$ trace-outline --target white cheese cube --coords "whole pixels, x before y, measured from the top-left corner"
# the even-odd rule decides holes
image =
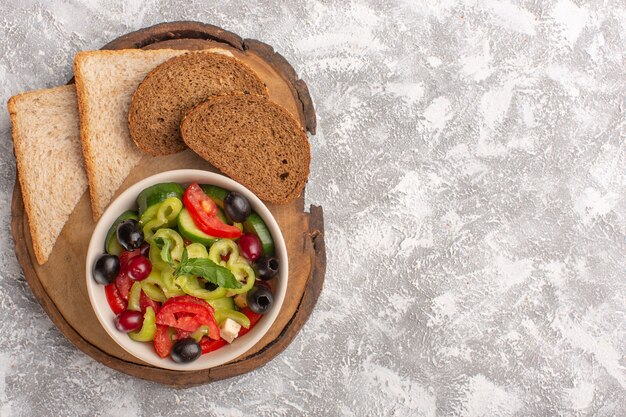
[[[235,321],[229,318],[227,318],[220,326],[220,336],[229,343],[232,343],[235,338],[237,337],[239,332],[241,328],[241,325]]]

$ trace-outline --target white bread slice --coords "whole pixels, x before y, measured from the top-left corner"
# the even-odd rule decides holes
[[[79,121],[75,85],[68,85],[55,88],[28,92],[11,97],[8,104],[11,119],[14,145],[18,174],[32,239],[34,252],[38,263],[43,265],[47,260],[59,235],[73,210],[87,188],[87,176],[84,168],[79,133]]]
[[[76,55],[74,63],[76,84],[80,117],[80,135],[88,177],[93,218],[97,220],[103,212],[117,189],[142,157],[142,153],[134,144],[130,138],[127,119],[127,114],[134,91],[150,70],[168,59],[181,54],[186,51],[166,50],[128,50],[110,51],[82,51]]]
[[[133,94],[146,75],[157,66],[171,58],[189,52],[184,50],[149,50],[129,49],[127,50],[104,50],[79,52],[75,57],[74,66],[80,118],[80,134],[88,177],[93,217],[96,221],[108,205],[115,192],[143,155],[131,139],[128,126],[128,114]],[[221,49],[203,51],[231,54]]]

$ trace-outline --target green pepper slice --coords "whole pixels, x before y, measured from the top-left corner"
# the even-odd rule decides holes
[[[233,310],[229,309],[220,309],[215,311],[214,316],[218,324],[220,324],[228,318],[233,320],[245,328],[249,330],[250,324],[250,319],[244,314],[238,311]]]
[[[155,254],[155,258],[159,257],[163,261],[169,266],[175,262],[179,262],[181,259],[184,247],[184,242],[181,236],[177,232],[172,229],[165,228],[157,230],[153,237],[153,240],[151,246],[152,251],[152,246],[157,247],[160,251],[158,255]],[[164,266],[160,263],[157,266],[157,268]]]
[[[141,224],[144,224],[155,218],[156,216],[157,211],[160,206],[160,202],[150,207],[144,212],[142,214],[139,220]]]
[[[228,292],[229,295],[236,294],[242,294],[248,292],[254,285],[256,278],[254,271],[247,263],[237,263],[229,267],[229,268],[237,280],[241,283],[245,278],[245,284],[241,288],[237,289],[230,289]]]
[[[168,263],[161,259],[160,250],[156,245],[150,245],[149,255],[149,259],[151,263],[153,268],[152,272],[158,272],[172,267]]]
[[[151,243],[153,237],[156,230],[160,228],[166,228],[176,226],[177,218],[183,207],[182,201],[176,197],[171,197],[158,204],[153,217],[149,217],[152,213],[152,206],[149,210],[151,213],[146,212],[141,218],[145,240]]]
[[[127,310],[140,311],[140,298],[141,294],[142,286],[140,282],[134,282],[130,290],[128,298],[128,303]]]
[[[135,341],[144,342],[153,341],[157,329],[156,326],[156,318],[155,313],[152,307],[147,307],[146,311],[144,314],[144,319],[142,327],[138,332],[132,332],[128,333],[129,337]]]
[[[189,258],[197,258],[208,259],[209,255],[207,250],[205,246],[199,243],[193,243],[186,246],[188,259]]]
[[[212,300],[224,297],[228,291],[226,288],[219,287],[212,291],[204,288],[197,277],[189,275],[181,275],[175,278],[175,283],[181,288],[183,292],[189,295],[206,300]]]
[[[175,271],[170,267],[166,267],[168,268],[163,269],[161,273],[162,290],[167,298],[171,298],[172,297],[182,295],[186,295],[175,282],[175,278],[173,272]]]
[[[158,302],[163,302],[167,300],[167,298],[162,288],[163,284],[161,277],[161,270],[153,269],[147,278],[141,281],[141,287],[145,294],[151,299]]]
[[[211,247],[209,251],[209,259],[215,263],[224,267],[228,267],[230,270],[230,267],[238,262],[240,253],[238,245],[232,240],[228,239],[221,239],[214,243]],[[226,262],[222,260],[222,256],[226,256],[229,255],[228,261]]]
[[[200,342],[203,336],[207,336],[209,332],[209,327],[205,325],[204,325],[202,326],[201,326],[189,336],[193,338],[198,342]]]

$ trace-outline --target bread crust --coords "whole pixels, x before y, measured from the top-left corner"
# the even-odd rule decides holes
[[[89,189],[90,204],[94,221],[97,221],[101,214],[98,208],[99,195],[95,183],[95,170],[91,146],[88,139],[90,131],[90,125],[86,122],[87,92],[82,75],[81,62],[85,57],[96,53],[96,51],[85,51],[76,54],[74,61],[74,69],[78,108],[80,124],[79,135],[85,163],[85,167],[87,174]],[[97,51],[100,53],[108,51]]]
[[[37,223],[32,220],[32,215],[31,196],[26,186],[26,182],[22,174],[25,167],[23,167],[23,158],[25,157],[21,151],[20,146],[15,143],[21,141],[20,134],[17,128],[18,119],[16,105],[16,101],[21,96],[33,93],[23,93],[10,98],[7,105],[10,115],[14,145],[14,151],[16,159],[17,173],[29,225],[35,256],[38,263],[42,265],[47,261],[48,257],[44,255],[44,251],[38,238],[40,232]]]

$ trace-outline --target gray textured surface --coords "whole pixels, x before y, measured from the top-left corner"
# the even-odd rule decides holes
[[[0,416],[69,415],[141,416],[146,415],[400,415],[626,415],[626,211],[625,98],[626,4],[622,1],[586,2],[568,0],[508,2],[465,0],[388,2],[383,0],[340,2],[315,1],[211,4],[200,0],[131,2],[108,0],[69,0],[60,2],[13,1],[0,4],[0,87],[2,103],[14,92],[63,84],[70,76],[74,52],[97,47],[123,33],[165,20],[198,19],[271,44],[288,58],[309,86],[318,110],[319,134],[312,139],[313,163],[306,201],[325,206],[328,265],[325,290],[310,321],[284,354],[254,373],[207,386],[177,391],[131,378],[103,367],[73,347],[60,335],[31,295],[14,256],[8,230],[11,193],[15,174],[7,112],[0,112],[0,223]]]

